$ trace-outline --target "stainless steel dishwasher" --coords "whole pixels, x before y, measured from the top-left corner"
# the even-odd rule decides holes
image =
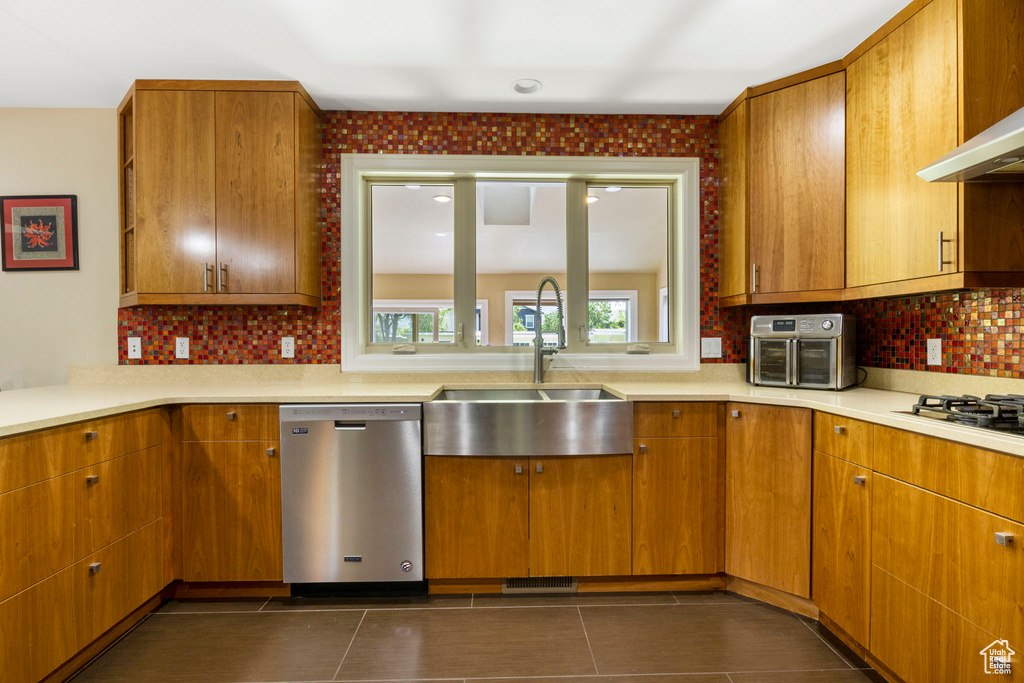
[[[293,593],[299,594],[295,584],[423,582],[422,432],[421,404],[328,404],[320,405],[284,405],[280,407],[282,488],[283,512],[282,516],[284,581],[293,584]]]

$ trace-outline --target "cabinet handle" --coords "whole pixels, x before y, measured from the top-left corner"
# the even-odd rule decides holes
[[[730,415],[734,418],[739,418],[740,416],[740,411],[738,410],[732,410]]]
[[[1014,539],[1014,535],[1009,533],[1001,532],[995,532],[995,540],[998,545],[1004,546],[1008,546],[1013,543]]]
[[[535,471],[538,473],[542,473],[543,471],[543,465],[537,465]]]
[[[845,426],[836,425],[835,427],[834,425],[834,433],[838,435],[839,435],[843,434],[846,430]]]
[[[952,239],[944,239],[944,235],[943,231],[938,231],[938,272],[943,272],[944,265],[952,265],[954,261],[945,261],[943,257],[943,247],[944,243],[951,243]]]
[[[674,418],[679,418],[680,416],[680,410],[673,410],[671,414],[673,419]]]
[[[208,263],[203,263],[203,292],[210,292],[210,272],[214,268]]]
[[[644,454],[646,454],[648,449],[647,450],[647,446],[643,444],[639,446],[639,453]]]
[[[227,265],[222,262],[219,265],[217,277],[217,291],[220,292],[225,289],[225,285],[227,269]]]
[[[516,465],[514,469],[516,474],[522,474],[523,470],[523,468],[524,467]]]
[[[87,485],[91,485],[99,483],[99,475],[90,475],[86,477],[86,481]]]
[[[854,476],[853,480],[855,485],[862,486],[866,485],[866,476]]]
[[[276,449],[272,447],[266,449],[266,455],[271,457],[275,455]]]
[[[86,441],[94,440],[98,438],[98,431],[87,431],[85,434]]]
[[[232,421],[236,420],[236,413],[234,412],[227,412],[226,414],[226,418],[230,421]]]
[[[90,564],[88,568],[90,575],[94,575],[101,570],[101,563],[97,562]]]
[[[752,293],[757,293],[757,273],[758,269],[757,264],[751,264],[751,287]]]

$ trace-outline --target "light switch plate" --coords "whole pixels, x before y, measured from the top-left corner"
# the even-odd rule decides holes
[[[189,337],[177,337],[175,344],[175,359],[189,359]]]
[[[940,337],[933,339],[927,339],[927,365],[932,366],[942,366],[942,346]]]
[[[127,355],[128,359],[141,359],[142,353],[141,337],[129,337],[127,340]]]
[[[701,338],[701,358],[722,358],[722,341],[721,337],[709,337],[707,338]]]
[[[282,358],[295,358],[295,337],[291,336],[281,337],[281,354]]]

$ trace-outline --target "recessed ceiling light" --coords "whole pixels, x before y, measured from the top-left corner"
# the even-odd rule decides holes
[[[1021,157],[1011,156],[1012,157],[1007,157],[999,159],[994,162],[996,164],[1012,164],[1020,162],[1022,159]]]
[[[422,186],[418,184],[407,184],[404,186],[408,189],[413,190],[419,190]]]
[[[620,191],[622,188],[619,186],[609,186],[604,189],[608,192],[612,192],[612,193]]]
[[[446,203],[452,201],[452,197],[448,195],[443,194],[439,194],[432,197],[434,200],[441,203]]]
[[[534,94],[540,91],[543,87],[541,82],[535,79],[526,78],[522,79],[518,79],[511,84],[512,89],[519,94]]]
[[[598,201],[599,201],[600,198],[596,196],[592,195],[588,195],[586,199],[587,204],[592,204]]]

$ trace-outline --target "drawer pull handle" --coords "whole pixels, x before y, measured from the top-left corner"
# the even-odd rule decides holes
[[[276,449],[272,447],[266,449],[266,455],[271,457],[275,455]]]
[[[90,575],[94,575],[98,573],[101,569],[101,563],[97,562],[90,564],[88,568]]]
[[[639,453],[644,454],[646,454],[648,449],[647,450],[647,445],[640,445],[639,448]]]
[[[99,476],[97,475],[90,475],[86,477],[86,481],[88,485],[90,485],[97,484],[99,480]]]
[[[845,426],[836,425],[835,427],[834,425],[834,433],[838,435],[839,435],[843,434],[846,430]]]
[[[94,440],[98,438],[98,431],[87,431],[85,434],[86,441]]]
[[[523,467],[521,466],[515,466],[514,470],[516,474],[522,474],[523,470]]]
[[[1004,546],[1008,546],[1012,544],[1014,540],[1014,535],[1009,533],[1001,532],[995,532],[995,540],[998,545]]]
[[[854,476],[853,480],[855,485],[862,486],[866,485],[866,476]]]
[[[730,415],[734,418],[739,418],[740,416],[740,411],[738,410],[732,410]]]
[[[680,416],[680,410],[673,410],[671,414],[672,414],[672,418],[679,418]]]
[[[543,471],[543,465],[537,465],[536,468],[536,472],[538,473],[542,473]]]
[[[227,412],[226,414],[226,418],[230,421],[232,421],[236,420],[236,413],[234,412]]]

